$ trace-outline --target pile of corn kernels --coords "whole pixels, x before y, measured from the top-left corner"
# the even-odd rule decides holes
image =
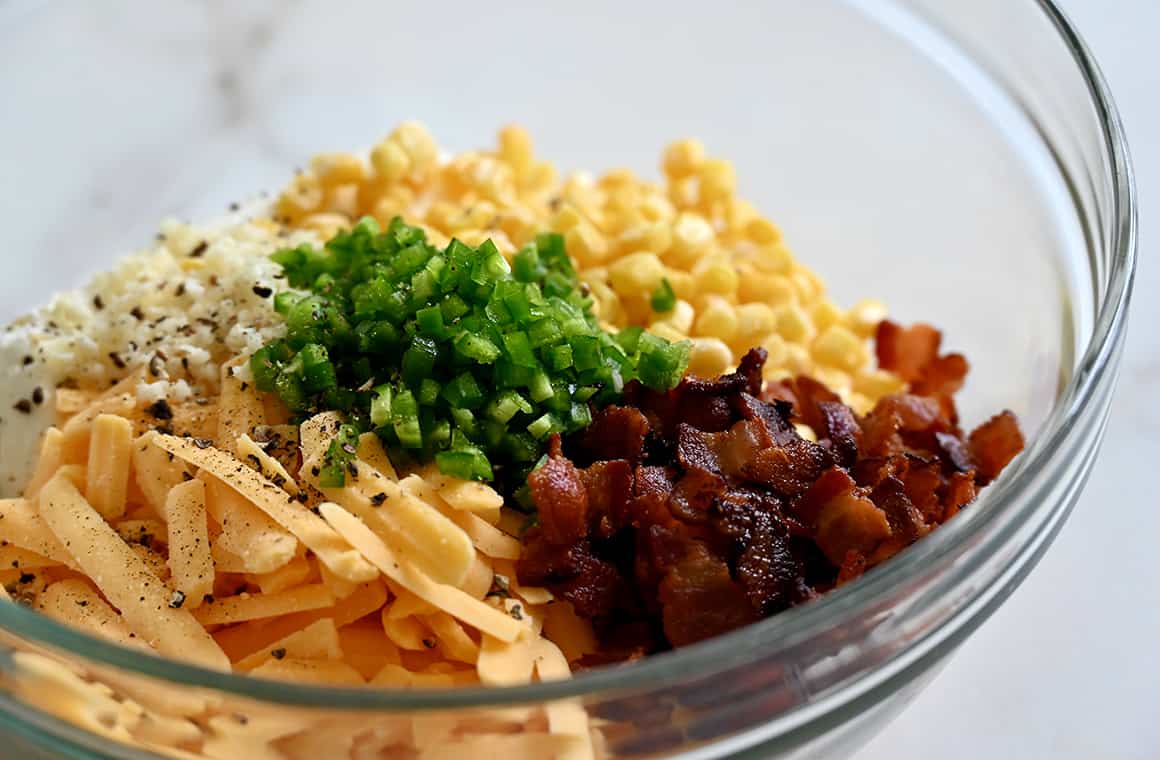
[[[443,157],[432,135],[417,122],[401,124],[365,158],[348,153],[322,154],[284,190],[275,207],[279,222],[327,236],[367,214],[384,224],[397,215],[424,228],[437,246],[455,237],[474,246],[489,238],[508,256],[544,230],[562,233],[582,280],[590,286],[597,315],[611,328],[638,324],[669,340],[693,339],[689,372],[712,377],[730,369],[750,347],[763,346],[768,352],[767,379],[806,374],[824,382],[860,413],[880,398],[905,386],[894,374],[876,369],[869,339],[887,312],[880,302],[866,299],[843,311],[826,297],[821,279],[794,259],[778,228],[737,195],[734,167],[728,161],[706,157],[704,147],[695,140],[679,140],[663,151],[661,184],[641,179],[628,169],[612,169],[597,179],[579,173],[560,179],[554,165],[535,156],[530,135],[517,125],[499,131],[497,149]],[[666,278],[678,298],[673,310],[654,313],[649,299]]]

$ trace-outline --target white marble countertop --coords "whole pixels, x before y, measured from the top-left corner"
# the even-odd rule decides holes
[[[937,678],[902,715],[857,756],[858,760],[1014,758],[1050,758],[1062,760],[1160,757],[1160,581],[1154,537],[1160,533],[1160,515],[1144,476],[1154,471],[1160,424],[1160,407],[1151,396],[1160,381],[1160,301],[1155,300],[1160,274],[1149,254],[1160,186],[1160,61],[1153,32],[1160,26],[1160,4],[1154,0],[1061,0],[1099,61],[1124,118],[1142,200],[1140,258],[1127,347],[1103,450],[1075,512],[1045,558],[1012,598],[966,643]]]

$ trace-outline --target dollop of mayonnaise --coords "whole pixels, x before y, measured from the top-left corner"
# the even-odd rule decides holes
[[[45,366],[37,357],[36,350],[26,333],[17,328],[0,334],[0,497],[18,497],[33,471],[38,453],[40,435],[54,422],[54,385]]]

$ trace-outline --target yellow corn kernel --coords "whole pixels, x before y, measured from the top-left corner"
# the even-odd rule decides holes
[[[280,196],[277,203],[277,212],[279,216],[287,217],[294,221],[319,209],[323,201],[323,190],[316,177],[311,174],[302,174],[297,176]]]
[[[489,156],[485,156],[480,159],[473,169],[472,176],[472,185],[483,197],[508,206],[514,199],[514,177],[512,167]]]
[[[643,250],[651,251],[663,255],[671,245],[672,237],[670,226],[664,222],[656,222],[636,225],[623,230],[616,239],[617,250],[628,252]]]
[[[355,156],[347,153],[325,153],[313,156],[310,166],[311,170],[323,185],[358,183],[365,181],[369,175],[368,169],[362,160]]]
[[[697,290],[695,279],[691,273],[669,268],[667,275],[669,282],[678,298],[688,301],[692,301]]]
[[[823,366],[819,366],[815,364],[809,374],[816,380],[823,383],[825,386],[836,393],[843,394],[849,393],[852,388],[852,377],[846,373],[831,367]]]
[[[813,369],[813,365],[808,350],[802,345],[795,343],[785,343],[785,356],[783,360],[784,368],[788,375],[809,375]]]
[[[568,231],[584,222],[584,218],[575,207],[570,204],[564,204],[558,209],[549,222],[550,229],[554,231],[563,233]]]
[[[813,429],[804,423],[794,423],[795,430],[801,438],[811,442],[817,442],[817,436]]]
[[[400,181],[411,169],[411,160],[403,148],[395,141],[389,139],[380,143],[373,148],[370,155],[371,163],[376,173],[380,178],[389,183]]]
[[[844,326],[833,324],[821,332],[812,345],[813,356],[819,362],[848,372],[852,372],[864,366],[870,360],[866,342]]]
[[[767,304],[774,308],[797,303],[797,294],[796,290],[787,278],[760,272],[741,272],[739,277],[738,290],[738,299],[742,302],[754,302]]]
[[[602,230],[609,234],[618,236],[626,231],[639,229],[644,222],[643,218],[635,208],[627,208],[618,210],[605,209],[600,216]]]
[[[532,140],[528,132],[518,125],[509,125],[502,128],[498,133],[499,154],[502,159],[512,166],[517,178],[524,177],[532,167],[533,155],[533,145]]]
[[[625,316],[625,323],[633,325],[646,325],[652,322],[655,315],[651,307],[650,299],[648,293],[632,294],[617,293],[619,301]]]
[[[699,195],[696,177],[691,176],[678,179],[673,179],[668,183],[667,192],[669,199],[677,209],[686,209],[696,206]]]
[[[665,322],[653,322],[648,328],[649,332],[655,335],[671,342],[678,342],[687,338],[687,336],[673,327],[673,326]]]
[[[872,336],[876,331],[878,324],[887,317],[887,308],[882,302],[874,299],[865,299],[856,303],[849,311],[847,315],[847,324],[855,333],[863,337]]]
[[[370,210],[371,215],[383,226],[387,225],[394,217],[399,216],[406,217],[409,209],[409,204],[393,195],[385,195],[377,201],[376,201]]]
[[[752,261],[756,269],[773,274],[787,275],[794,269],[795,263],[792,255],[787,246],[781,243],[763,246],[754,254]]]
[[[765,369],[767,375],[771,369],[780,369],[784,368],[787,354],[787,344],[783,338],[776,332],[770,332],[756,344],[766,349],[768,355]]]
[[[849,391],[842,394],[842,401],[852,408],[857,415],[864,415],[870,412],[873,408],[876,402],[864,395],[855,391]]]
[[[733,354],[727,345],[720,339],[713,337],[697,337],[692,339],[692,345],[689,359],[688,372],[694,375],[707,378],[717,377],[729,369],[733,362]]]
[[[819,331],[824,331],[831,326],[837,324],[843,320],[843,314],[831,301],[823,300],[814,304],[810,311],[811,318],[815,328]]]
[[[797,267],[789,276],[802,301],[807,303],[821,297],[824,293],[824,285],[817,276],[805,268]]]
[[[461,211],[451,219],[448,228],[448,232],[455,232],[459,230],[478,228],[485,229],[491,227],[492,223],[497,221],[497,211],[494,204],[486,200],[482,200],[472,204]]]
[[[721,298],[710,298],[703,309],[696,316],[692,333],[697,336],[712,337],[718,338],[727,343],[732,341],[737,336],[739,321],[736,309],[729,303]]]
[[[352,218],[359,215],[359,186],[355,184],[341,184],[327,186],[322,207],[329,212],[340,213]]]
[[[566,250],[582,266],[587,266],[601,262],[608,256],[609,248],[607,241],[590,223],[583,222],[568,229],[565,235]]]
[[[429,242],[432,246],[438,249],[444,249],[450,242],[451,238],[441,231],[427,225],[420,225],[426,234]]]
[[[431,225],[440,230],[447,231],[451,229],[452,221],[459,213],[459,209],[452,203],[446,200],[438,200],[431,203],[427,211],[425,219]]]
[[[700,180],[699,199],[703,205],[729,200],[735,194],[736,180],[734,168],[730,162],[719,159],[708,159],[702,163],[698,170],[697,174]]]
[[[694,139],[684,139],[672,143],[665,149],[662,158],[662,167],[664,172],[668,177],[676,179],[686,177],[698,171],[704,161],[705,151],[703,144]]]
[[[675,303],[673,309],[663,315],[660,321],[665,322],[684,335],[688,335],[694,325],[695,311],[692,305],[687,301],[679,298]]]
[[[503,210],[498,216],[498,227],[505,232],[512,241],[518,245],[523,245],[536,233],[537,220],[533,212],[526,207],[514,206]]]
[[[868,369],[856,374],[853,379],[853,389],[858,392],[875,401],[886,396],[902,392],[906,389],[906,383],[893,373],[878,369]]]
[[[755,217],[749,221],[746,227],[746,237],[750,240],[760,245],[774,245],[780,242],[782,235],[780,229],[770,221],[761,217]]]
[[[719,294],[731,300],[736,300],[739,283],[739,277],[737,271],[731,264],[719,260],[703,262],[693,269],[697,288],[706,293]]]
[[[600,280],[590,280],[585,277],[584,281],[588,284],[594,300],[594,309],[598,317],[614,325],[625,324],[625,314],[619,298],[607,283]]]
[[[410,121],[400,124],[391,134],[389,139],[398,144],[410,161],[411,170],[417,173],[425,173],[434,166],[438,159],[438,146],[429,131],[419,122]]]
[[[698,258],[708,250],[714,240],[714,232],[708,221],[697,213],[683,212],[677,216],[672,226],[671,243],[669,250],[669,257],[675,265],[689,270],[696,262]]]
[[[736,307],[737,323],[737,335],[738,339],[751,340],[758,336],[768,334],[776,329],[776,315],[772,307],[764,303],[744,303]]]
[[[734,196],[727,201],[725,209],[725,221],[728,230],[733,233],[742,233],[747,227],[751,220],[757,216],[757,211],[750,202]]]
[[[549,162],[539,161],[531,164],[526,175],[522,178],[521,185],[524,189],[533,192],[542,192],[556,185],[557,173],[555,166]]]
[[[618,188],[628,189],[634,191],[639,182],[635,174],[631,169],[623,167],[609,169],[598,181],[599,185],[607,189]]]
[[[343,229],[347,229],[352,225],[349,217],[340,213],[328,212],[322,212],[307,215],[298,223],[299,227],[317,232],[321,238],[326,239],[333,237],[335,233]]]
[[[776,331],[787,341],[794,344],[804,344],[814,335],[814,329],[808,318],[807,314],[799,307],[795,305],[787,305],[776,310]]]
[[[648,193],[641,201],[638,208],[640,212],[645,219],[652,222],[658,222],[670,220],[676,215],[676,210],[670,200],[662,194],[654,193]]]
[[[655,253],[643,251],[625,256],[611,263],[608,268],[610,284],[617,292],[623,294],[642,294],[650,295],[660,284],[666,273],[665,267]]]

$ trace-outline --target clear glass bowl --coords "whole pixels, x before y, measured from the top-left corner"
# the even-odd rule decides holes
[[[312,151],[369,144],[403,118],[420,118],[452,150],[486,143],[501,123],[520,120],[564,168],[627,165],[647,174],[667,139],[694,134],[737,164],[742,192],[783,225],[800,259],[825,276],[841,303],[872,294],[889,302],[898,318],[941,324],[948,344],[973,359],[963,410],[968,424],[1005,405],[1017,411],[1031,437],[1027,451],[971,509],[876,571],[811,604],[724,637],[630,666],[587,672],[569,682],[514,688],[418,692],[327,689],[242,679],[140,656],[69,630],[17,606],[0,605],[0,731],[17,757],[157,757],[117,741],[112,715],[126,697],[159,715],[226,715],[198,729],[212,738],[240,731],[269,750],[262,736],[306,730],[334,757],[344,737],[405,730],[436,738],[454,721],[499,727],[507,709],[558,699],[581,704],[597,719],[600,746],[609,757],[834,757],[849,753],[902,708],[961,642],[1010,594],[1047,548],[1077,499],[1098,448],[1119,363],[1135,253],[1135,196],[1121,125],[1097,68],[1062,14],[1047,0],[858,0],[831,2],[584,4],[564,13],[543,7],[359,4],[187,5],[78,1],[0,6],[0,85],[6,113],[0,122],[4,263],[0,317],[12,317],[146,241],[162,215],[207,219],[255,189],[276,189]]]

